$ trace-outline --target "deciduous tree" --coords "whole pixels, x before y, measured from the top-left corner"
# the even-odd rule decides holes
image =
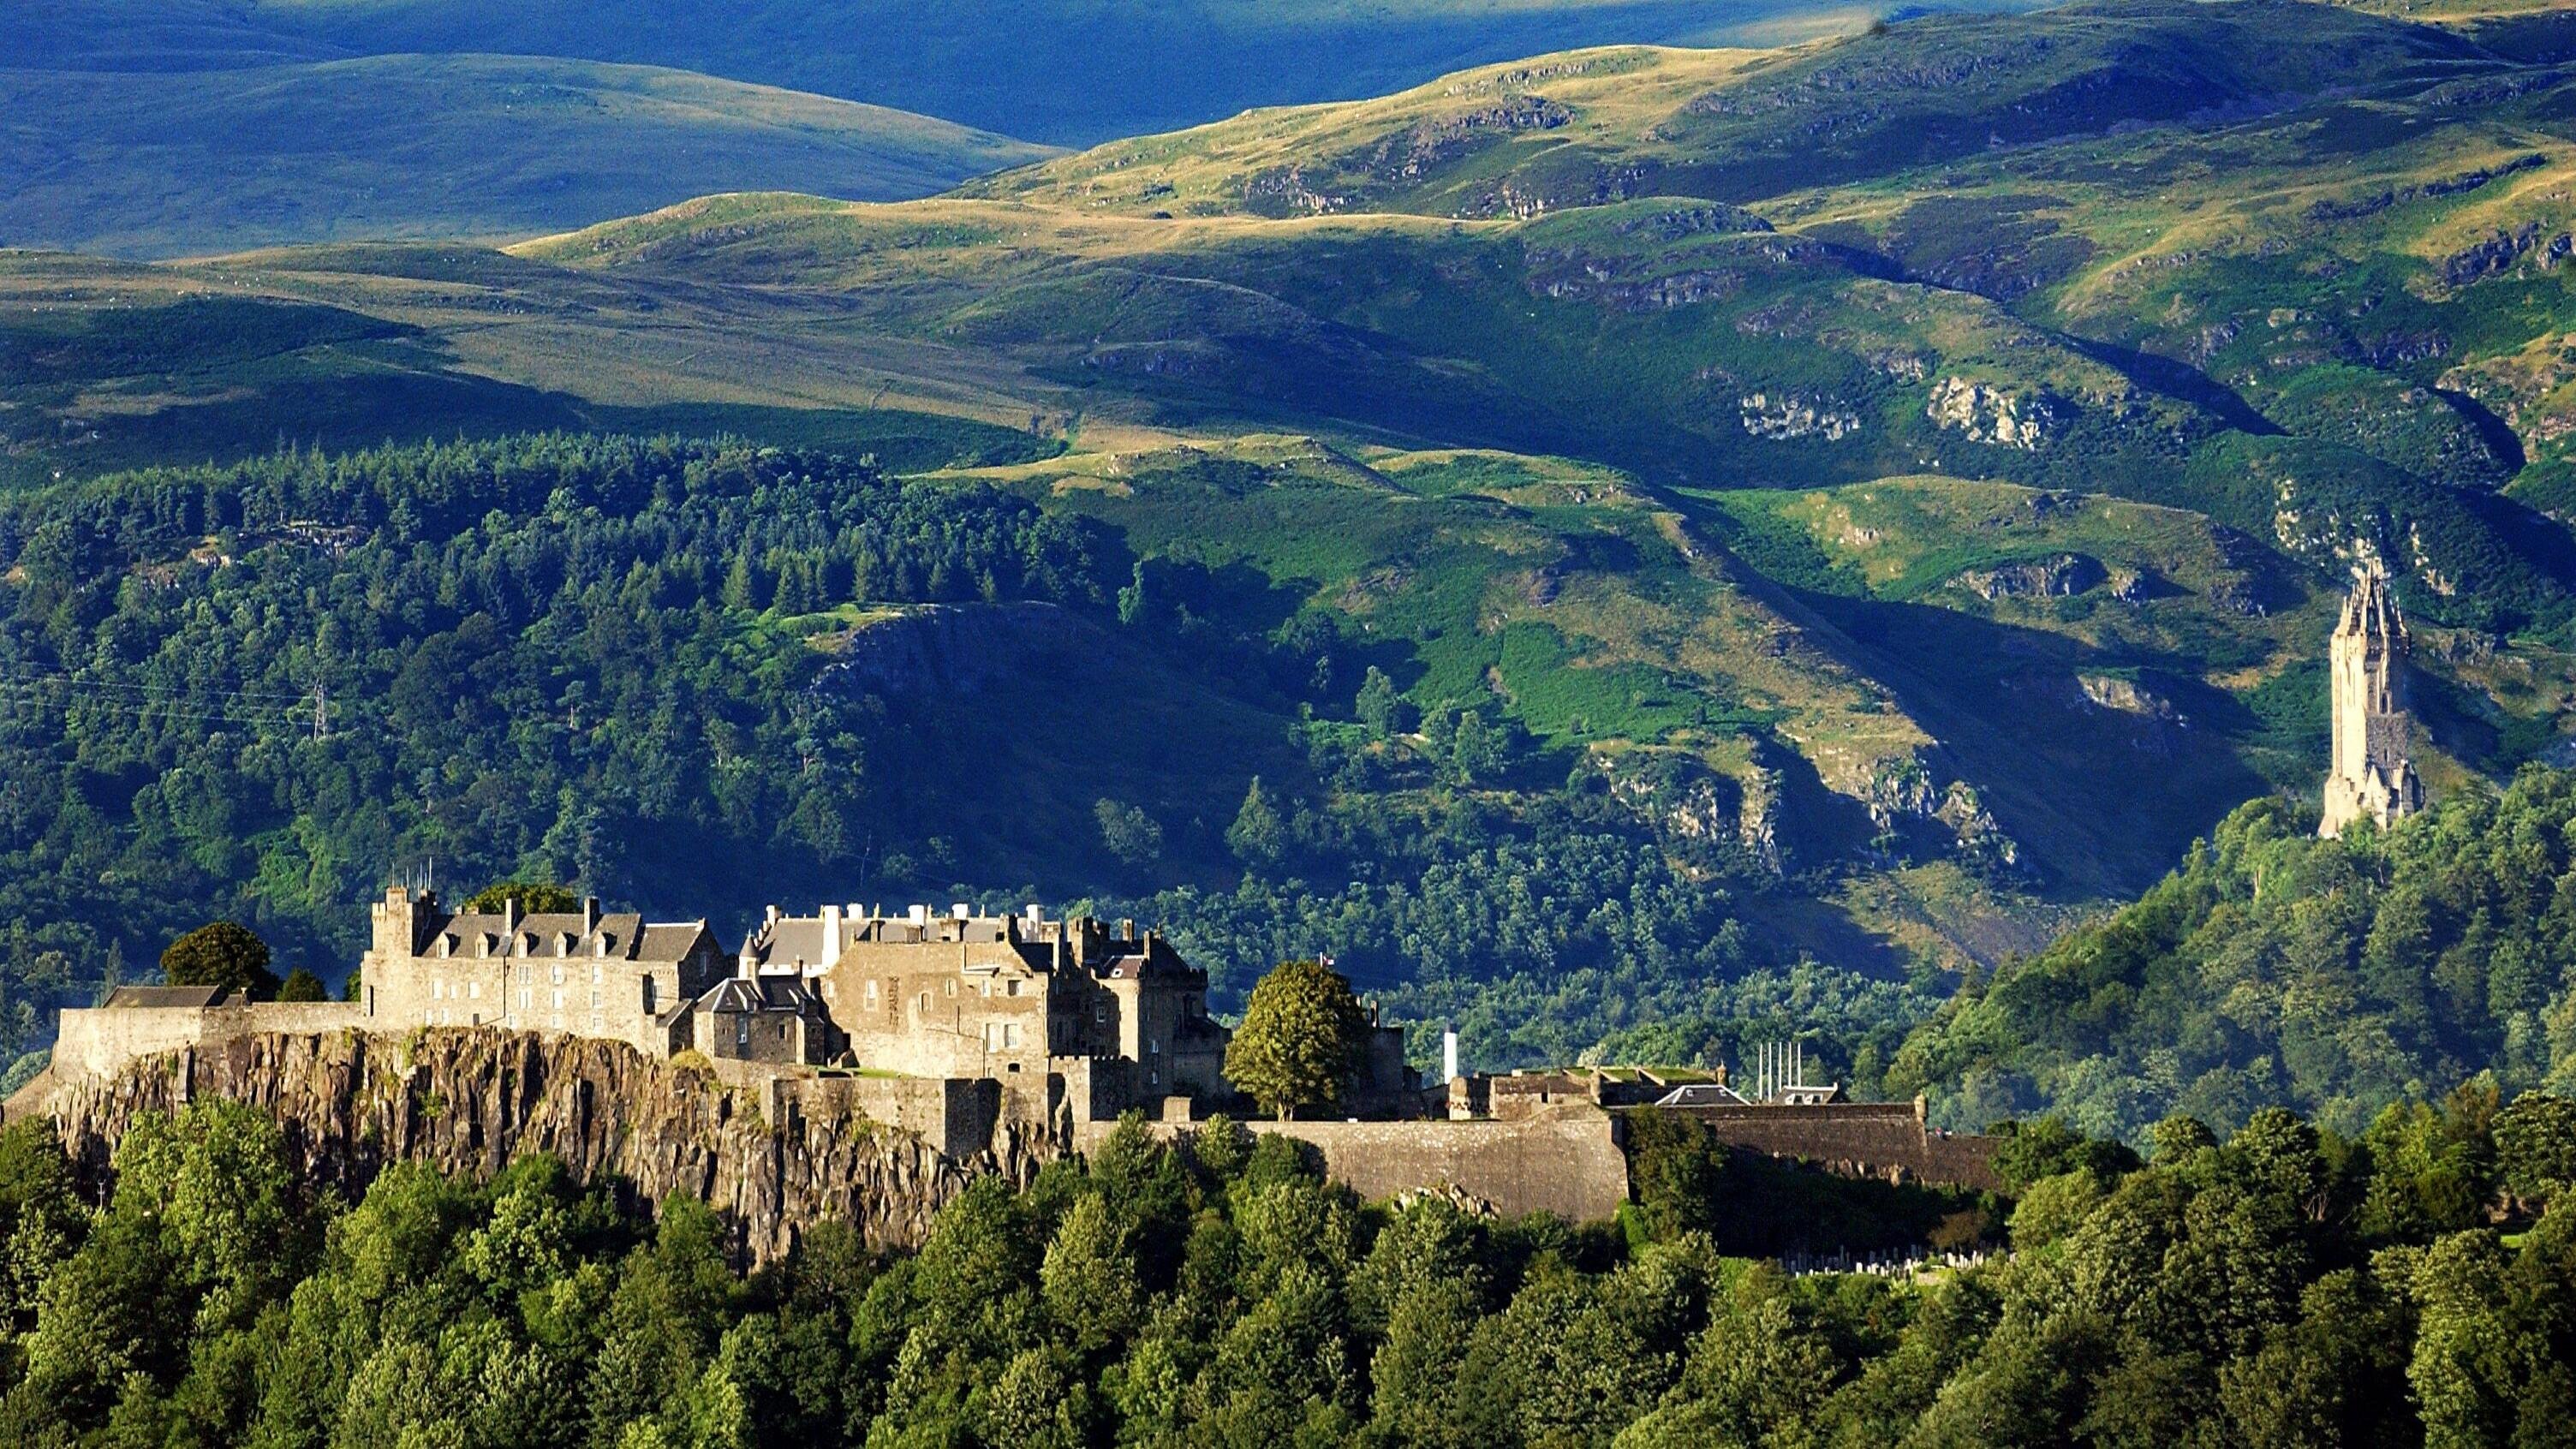
[[[1337,1107],[1359,1060],[1368,1023],[1347,978],[1317,960],[1299,960],[1281,964],[1256,984],[1225,1058],[1225,1076],[1264,1108],[1285,1121],[1300,1107]]]

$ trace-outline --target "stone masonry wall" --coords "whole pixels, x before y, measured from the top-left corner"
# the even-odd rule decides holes
[[[160,1007],[75,1009],[61,1012],[51,1069],[58,1078],[112,1075],[136,1058],[191,1047],[205,1047],[259,1032],[304,1033],[330,1032],[361,1025],[361,1007],[344,1003],[262,1003],[193,1009]]]
[[[1944,1134],[1929,1129],[1917,1105],[1905,1103],[1836,1103],[1801,1106],[1778,1105],[1663,1108],[1708,1124],[1726,1144],[1774,1157],[1802,1160],[1844,1176],[1989,1190],[2001,1187],[1990,1163],[1996,1139]]]
[[[1408,1190],[1453,1185],[1512,1217],[1543,1210],[1577,1222],[1609,1219],[1629,1196],[1627,1166],[1612,1117],[1595,1109],[1521,1121],[1300,1122],[1254,1121],[1243,1124],[1255,1132],[1290,1135],[1316,1147],[1328,1175],[1367,1200],[1383,1200]],[[1085,1150],[1116,1128],[1115,1122],[1082,1124],[1075,1132],[1076,1146]],[[1190,1128],[1167,1122],[1151,1128],[1167,1138]]]

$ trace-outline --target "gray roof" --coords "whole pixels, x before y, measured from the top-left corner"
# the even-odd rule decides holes
[[[218,986],[165,985],[161,986],[123,986],[115,989],[104,1004],[108,1008],[204,1008],[219,1004],[226,994],[225,988]]]
[[[714,1013],[736,1013],[767,1011],[806,1012],[815,1005],[815,998],[798,980],[786,977],[771,977],[752,979],[736,977],[720,983],[699,998],[697,1004],[699,1010]]]
[[[489,935],[497,944],[495,953],[555,957],[559,941],[571,937],[570,957],[595,957],[591,924],[579,912],[539,913],[520,918],[514,925],[501,913],[466,912],[452,915],[432,926],[423,949],[434,956],[439,935],[453,935],[457,955],[476,955],[478,938]],[[706,933],[703,923],[647,925],[636,912],[602,914],[595,930],[606,938],[608,959],[672,963],[681,960]],[[524,943],[532,936],[537,944],[531,953]]]

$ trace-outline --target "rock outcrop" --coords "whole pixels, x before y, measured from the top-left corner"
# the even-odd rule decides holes
[[[1962,432],[1972,442],[2036,452],[2052,441],[2072,422],[2072,405],[2046,392],[2017,394],[1955,376],[1941,379],[1933,387],[1924,413],[1940,428]]]
[[[2064,554],[1964,571],[1955,581],[1988,602],[2010,597],[2055,598],[2082,594],[2104,582],[2109,575],[2098,561],[2081,554]]]
[[[117,1075],[65,1081],[44,1105],[73,1159],[91,1179],[104,1175],[118,1141],[142,1112],[176,1113],[194,1099],[220,1097],[256,1105],[276,1117],[297,1167],[313,1181],[355,1198],[387,1163],[419,1160],[456,1174],[488,1175],[522,1153],[551,1152],[584,1181],[612,1181],[639,1203],[685,1193],[718,1208],[732,1227],[737,1253],[754,1265],[784,1256],[807,1226],[836,1218],[850,1222],[875,1246],[917,1246],[936,1211],[979,1175],[997,1172],[1024,1183],[1059,1149],[1055,1134],[1034,1123],[996,1120],[987,1150],[960,1161],[913,1133],[871,1118],[825,1094],[726,1086],[706,1071],[661,1063],[621,1043],[489,1030],[433,1028],[403,1039],[357,1033],[246,1036],[212,1047],[138,1059]]]

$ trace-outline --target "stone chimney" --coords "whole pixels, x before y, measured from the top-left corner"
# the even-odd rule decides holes
[[[841,937],[843,914],[841,905],[827,904],[820,908],[822,930],[821,959],[817,964],[824,969],[835,966],[841,951]]]
[[[583,903],[583,929],[585,934],[596,932],[600,923],[601,911],[599,898],[595,896],[584,896]]]

